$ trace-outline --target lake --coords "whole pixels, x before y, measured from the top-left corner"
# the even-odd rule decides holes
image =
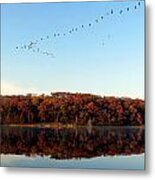
[[[143,170],[145,167],[145,159],[144,142],[145,132],[143,127],[88,127],[66,128],[47,128],[17,127],[1,126],[1,166],[10,167],[16,166],[17,167],[41,167],[64,168],[83,168],[106,169],[128,169]]]

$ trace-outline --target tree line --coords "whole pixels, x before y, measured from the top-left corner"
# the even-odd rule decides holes
[[[74,93],[59,92],[55,92],[50,95],[38,95],[40,96],[30,94],[23,96],[25,95],[0,96],[0,106],[1,124],[20,124],[43,123],[71,124],[76,125],[93,125],[97,126],[104,125],[121,125],[119,126],[127,125],[131,125],[135,126],[144,125],[145,119],[145,110],[144,101],[140,99],[123,98],[111,97],[104,97],[90,94]]]

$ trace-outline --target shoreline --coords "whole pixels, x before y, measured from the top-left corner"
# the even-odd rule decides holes
[[[63,125],[65,124],[48,123],[41,123],[35,124],[36,123],[32,124],[1,124],[0,126],[3,127],[19,127],[23,128],[21,127],[25,128],[23,127],[27,128],[25,127],[30,128],[54,128],[56,129],[67,128],[65,129],[70,128],[74,129],[79,128],[85,128],[83,127],[91,128],[95,127],[106,128],[143,128],[141,129],[145,128],[145,125],[136,126],[130,125],[132,126],[128,125],[124,126],[125,125],[105,125],[99,126],[95,125],[97,126],[91,125],[79,125],[69,124]]]

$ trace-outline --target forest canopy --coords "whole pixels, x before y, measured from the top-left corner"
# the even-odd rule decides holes
[[[127,126],[125,125],[137,126],[144,125],[145,109],[144,100],[138,99],[134,99],[122,97],[123,98],[100,96],[90,94],[74,93],[59,92],[55,92],[50,95],[38,95],[40,96],[30,94],[25,95],[0,96],[0,116],[1,124],[19,124],[52,123],[62,124],[83,125],[93,125],[98,126],[102,125]]]

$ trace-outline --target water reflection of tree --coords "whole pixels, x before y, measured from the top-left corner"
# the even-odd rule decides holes
[[[110,155],[127,155],[144,153],[144,128],[100,128],[98,127],[87,130],[87,128],[69,129],[58,129],[60,130],[52,129],[44,129],[24,128],[2,127],[1,144],[1,153],[8,154],[17,154],[29,156],[39,155],[40,156],[50,156],[51,158],[60,159],[83,158],[83,157],[88,158],[95,157],[103,155],[105,156]]]

